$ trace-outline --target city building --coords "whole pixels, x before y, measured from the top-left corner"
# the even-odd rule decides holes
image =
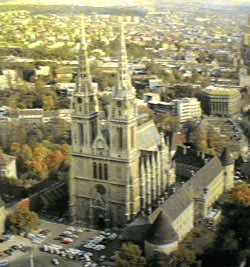
[[[16,162],[16,158],[13,156],[12,156],[5,154],[1,154],[0,157],[0,177],[5,178],[16,179],[17,177]]]
[[[180,99],[176,99],[172,101],[174,105],[174,113],[173,115],[178,117],[181,123],[193,120],[199,120],[201,117],[202,112],[201,111],[201,105],[199,101],[195,98],[184,98]]]
[[[140,119],[137,111],[135,90],[131,83],[128,66],[125,39],[122,25],[120,39],[120,58],[117,84],[112,93],[111,109],[107,121],[101,120],[99,116],[96,88],[93,87],[90,73],[87,48],[83,26],[79,56],[79,72],[77,82],[77,89],[73,95],[72,105],[73,109],[72,120],[72,161],[70,187],[70,206],[72,218],[82,220],[93,225],[104,226],[123,226],[142,213],[150,214],[152,210],[156,208],[164,197],[165,191],[171,184],[175,183],[175,174],[172,168],[170,160],[169,149],[162,134],[160,134],[152,120]]]
[[[160,101],[160,94],[156,93],[146,93],[143,95],[144,101],[144,102],[148,103],[150,101]]]
[[[200,120],[202,112],[201,109],[201,105],[199,101],[195,98],[182,98],[180,99],[175,99],[170,102],[159,101],[154,99],[150,100],[147,102],[149,107],[157,113],[164,113],[168,114],[172,116],[176,116],[180,122],[180,123],[184,123],[188,121]]]
[[[219,87],[211,86],[209,86],[203,90],[202,91],[201,102],[202,108],[205,113],[209,115],[212,115],[226,117],[230,117],[236,115],[240,113],[240,104],[241,96],[240,92],[236,89],[230,88],[230,89]]]
[[[171,115],[174,114],[174,107],[173,102],[167,102],[163,101],[151,100],[152,101],[148,101],[148,107],[154,111],[155,112],[161,114],[167,114]]]

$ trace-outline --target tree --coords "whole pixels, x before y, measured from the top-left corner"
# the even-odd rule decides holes
[[[20,206],[18,208],[7,217],[7,225],[11,230],[16,231],[24,231],[28,232],[31,230],[35,229],[39,226],[40,222],[38,215],[34,212],[29,210],[29,208]]]
[[[179,122],[178,117],[172,116],[164,116],[166,117],[162,117],[158,123],[157,123],[160,129],[168,133],[172,133],[178,130],[179,126]]]
[[[56,173],[63,164],[65,160],[65,157],[63,153],[59,150],[55,150],[50,153],[47,160],[48,168],[52,173]]]
[[[149,267],[167,267],[165,266],[172,267],[177,267],[176,259],[171,255],[167,255],[159,252],[156,252],[153,257],[149,262]]]
[[[173,255],[175,258],[177,263],[180,264],[182,265],[180,266],[191,266],[196,263],[196,256],[194,252],[194,251],[188,249],[180,245],[177,251],[173,253]]]
[[[241,205],[248,207],[250,206],[250,186],[248,185],[241,185],[241,186],[234,188],[233,192],[232,193],[232,197],[235,202]]]
[[[142,256],[142,252],[138,245],[132,244],[123,244],[120,250],[116,256],[116,260],[115,265],[117,267],[145,267],[146,265],[146,261],[144,257]]]

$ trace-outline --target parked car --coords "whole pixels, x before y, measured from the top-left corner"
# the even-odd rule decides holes
[[[59,265],[60,263],[58,259],[54,258],[53,257],[52,262],[54,265]]]

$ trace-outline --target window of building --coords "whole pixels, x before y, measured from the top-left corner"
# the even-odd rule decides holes
[[[93,164],[93,178],[95,178],[96,180],[97,176],[97,165],[95,161]]]
[[[104,167],[104,179],[107,180],[108,180],[108,166],[105,162]]]
[[[117,128],[118,136],[118,149],[122,149],[123,147],[123,133],[122,128]]]
[[[79,133],[79,135],[80,145],[84,145],[84,133],[83,124],[82,123],[78,123]]]
[[[108,180],[108,164],[105,163],[105,164],[93,162],[93,178],[96,179],[104,180]]]
[[[93,142],[95,140],[97,129],[96,121],[94,120],[92,121],[91,122],[91,141]]]
[[[99,163],[99,177],[98,177],[101,181],[103,178],[103,174],[102,165],[103,164]]]

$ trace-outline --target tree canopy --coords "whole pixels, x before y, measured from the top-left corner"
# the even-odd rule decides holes
[[[144,257],[142,256],[142,252],[138,245],[132,244],[123,244],[120,250],[116,256],[116,260],[115,265],[117,267],[145,267],[146,265],[146,261]]]

